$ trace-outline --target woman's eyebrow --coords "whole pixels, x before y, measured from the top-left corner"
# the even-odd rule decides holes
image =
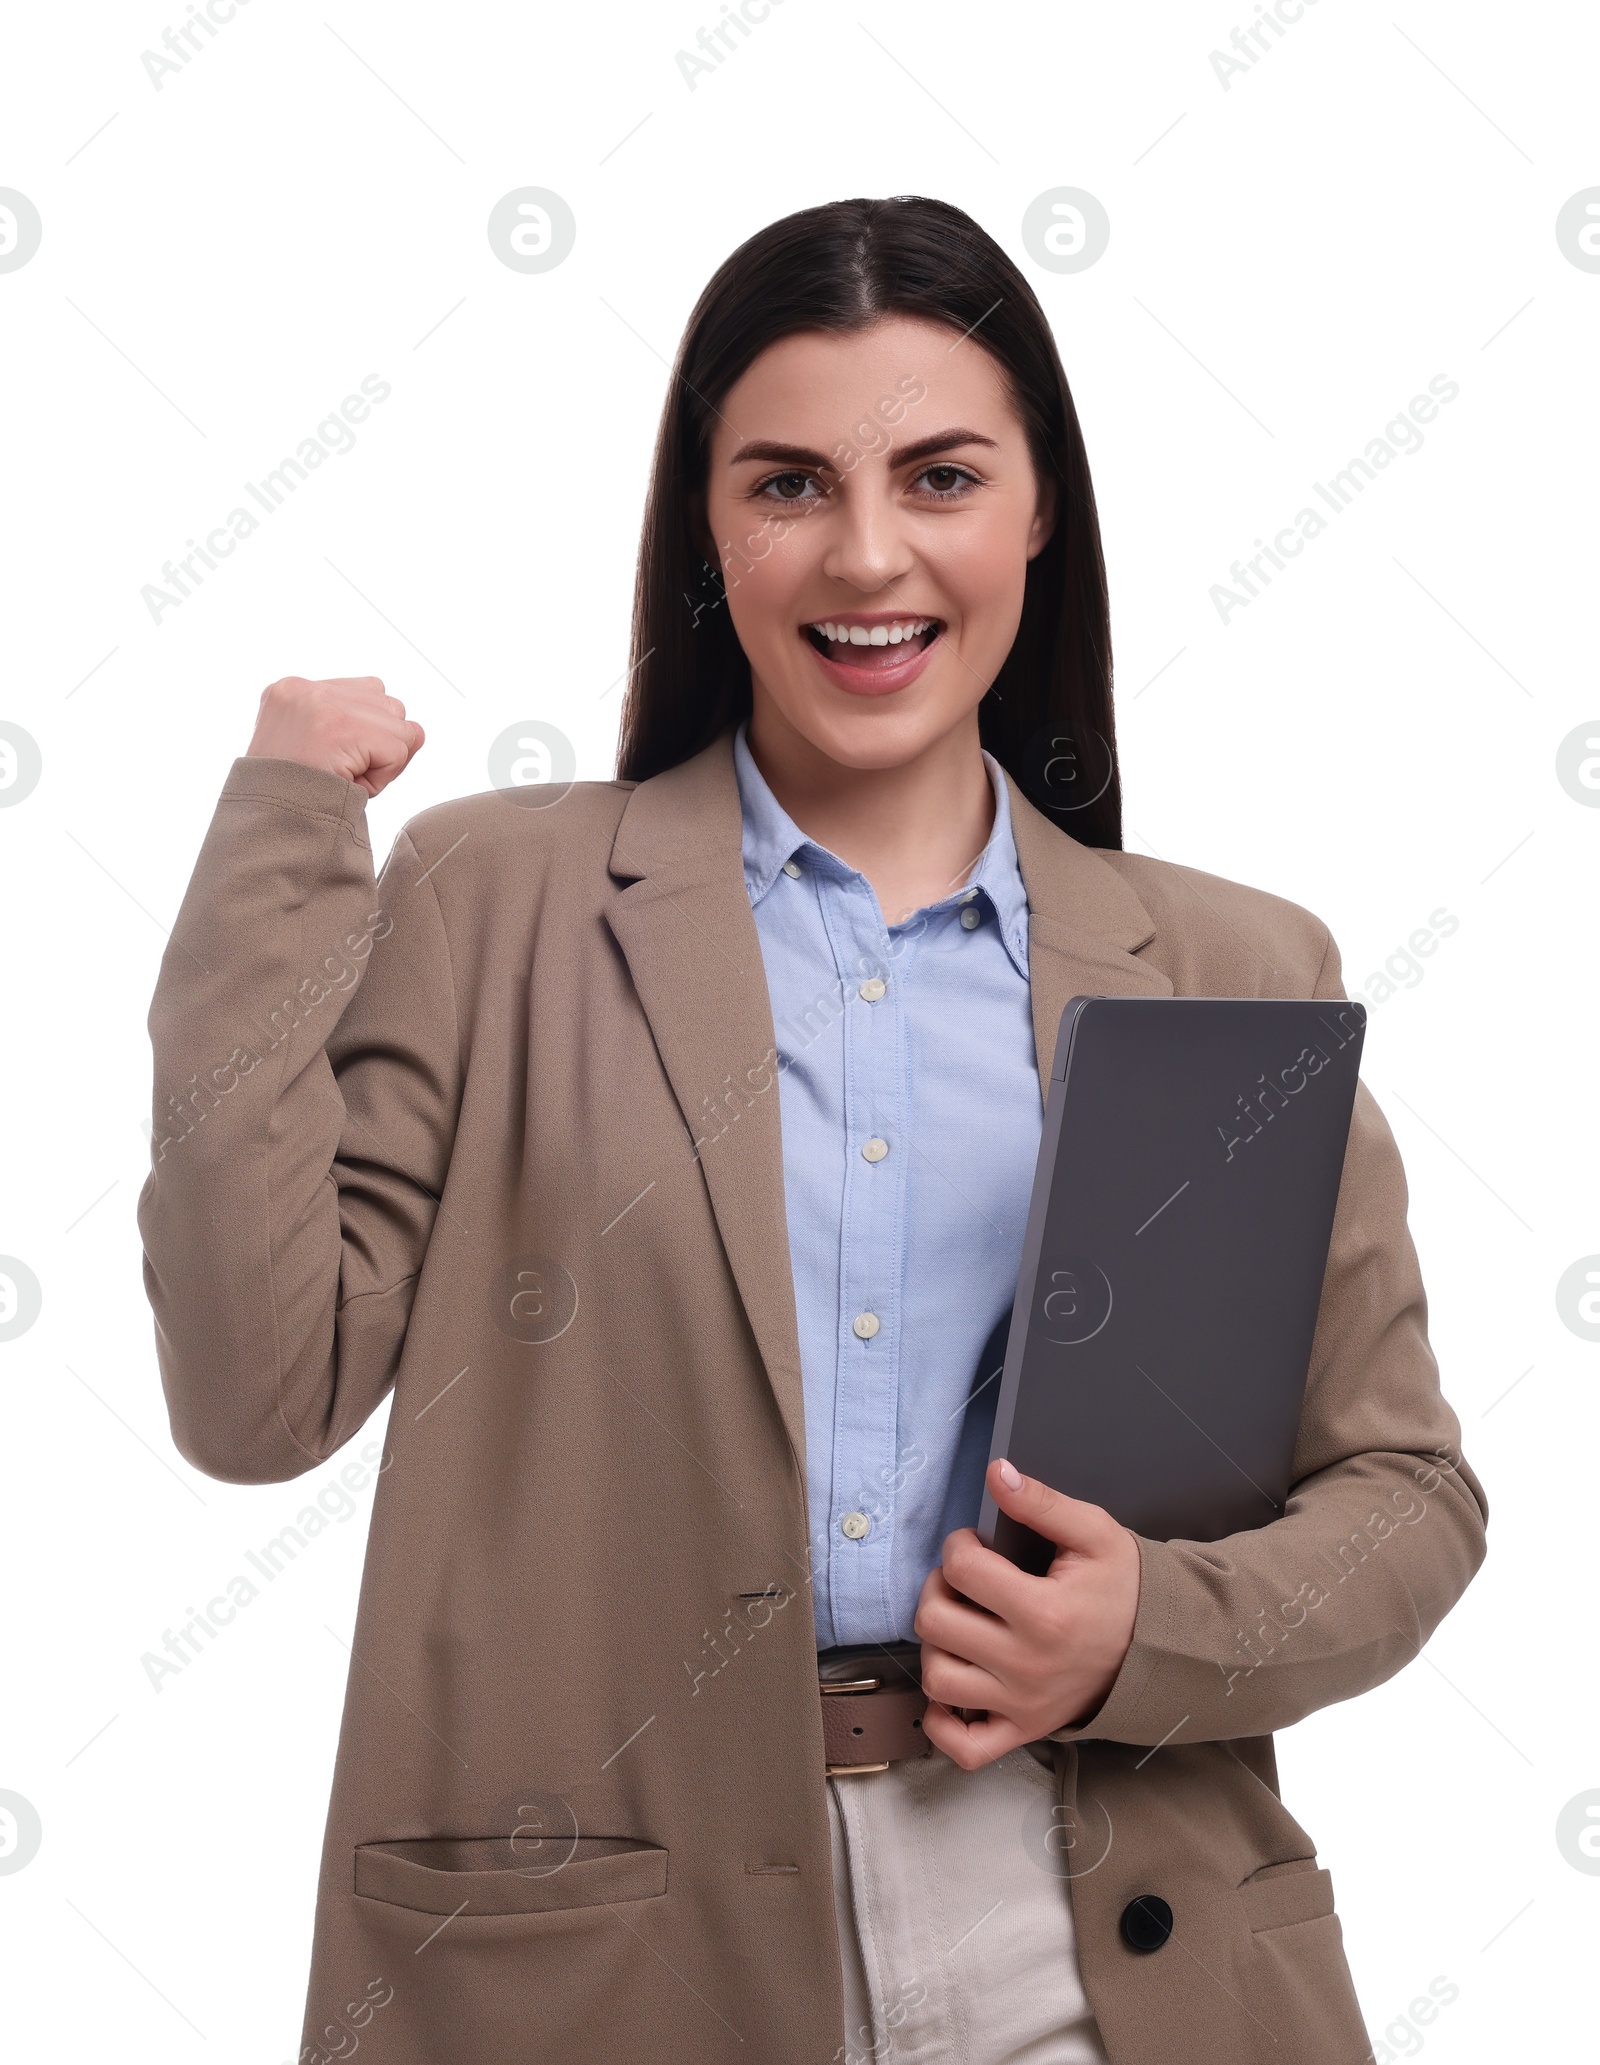
[[[740,445],[730,457],[730,465],[750,461],[796,465],[819,471],[833,470],[831,461],[821,453],[808,448],[764,440],[751,440]],[[974,444],[997,450],[997,441],[973,430],[954,426],[887,454],[892,465],[900,466],[964,445]]]

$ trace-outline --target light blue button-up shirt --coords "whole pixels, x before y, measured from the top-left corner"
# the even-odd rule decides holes
[[[733,748],[743,811],[743,864],[769,986],[778,1054],[785,1194],[803,1376],[815,1621],[818,1647],[913,1638],[916,1601],[951,1529],[977,1521],[999,1378],[979,1365],[985,1344],[1013,1300],[1042,1122],[1028,977],[1027,908],[1001,769],[985,754],[996,802],[992,834],[976,865],[953,893],[887,929],[869,880],[799,830],[757,769],[740,726]]]

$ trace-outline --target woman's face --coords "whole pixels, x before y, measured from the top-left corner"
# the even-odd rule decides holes
[[[795,734],[838,764],[865,770],[904,766],[970,719],[1010,650],[1020,621],[1027,563],[1049,539],[1051,511],[1036,482],[1025,434],[998,364],[970,336],[921,320],[891,317],[860,333],[794,333],[763,352],[724,398],[711,442],[705,519],[737,636],[751,664],[757,735]]]

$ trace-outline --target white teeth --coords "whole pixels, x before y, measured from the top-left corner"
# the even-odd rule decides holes
[[[810,626],[832,642],[879,646],[909,642],[931,627],[933,619],[915,619],[871,626],[851,625],[827,621]]]

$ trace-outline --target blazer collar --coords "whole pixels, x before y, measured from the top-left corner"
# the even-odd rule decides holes
[[[775,1035],[761,949],[744,875],[743,821],[729,729],[693,758],[633,789],[617,827],[608,867],[621,886],[606,914],[624,956],[688,1130],[686,1149],[700,1160],[722,1241],[804,1482],[804,1401],[785,1208]],[[1028,899],[1028,958],[1041,1094],[1047,1094],[1060,1016],[1073,995],[1098,993],[1172,995],[1172,982],[1138,955],[1157,935],[1151,915],[1113,864],[1066,834],[1031,804],[1007,774],[1013,837]]]
[[[1119,870],[1099,851],[1079,843],[1030,802],[1007,773],[1012,809],[1012,829],[1029,903],[1029,965],[1036,1052],[1042,1094],[1047,1096],[1062,1015],[1073,996],[1098,994],[1172,996],[1174,984],[1156,967],[1138,956],[1156,938],[1157,928],[1148,910]]]

